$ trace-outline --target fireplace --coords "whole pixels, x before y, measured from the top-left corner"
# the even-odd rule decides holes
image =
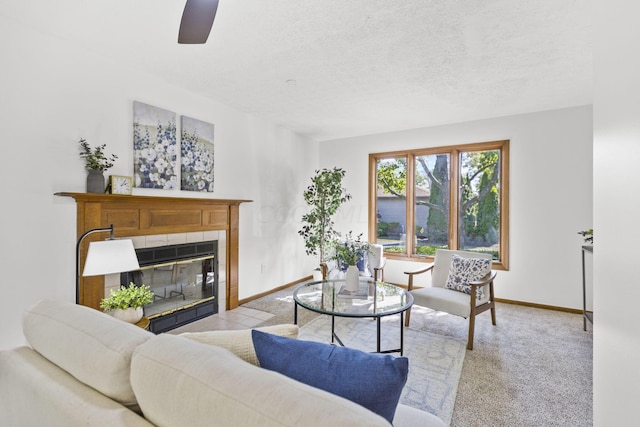
[[[139,286],[143,284],[149,286],[154,295],[153,302],[144,306],[145,315],[150,319],[150,330],[155,333],[164,332],[218,312],[219,295],[218,240],[139,249],[136,250],[141,270],[121,273],[120,283],[128,284],[132,282]]]
[[[76,201],[77,231],[77,238],[90,229],[114,226],[115,237],[139,238],[143,236],[182,233],[193,233],[217,231],[225,233],[225,240],[219,244],[224,251],[220,258],[220,289],[224,290],[220,303],[222,308],[230,310],[238,306],[239,285],[238,281],[239,259],[239,235],[240,221],[239,217],[240,205],[251,200],[180,197],[124,195],[58,192],[56,196],[71,197]],[[80,304],[99,309],[100,302],[105,296],[105,276],[80,277]],[[96,234],[87,237],[80,249],[80,266],[84,266],[84,261],[89,243],[103,237]]]

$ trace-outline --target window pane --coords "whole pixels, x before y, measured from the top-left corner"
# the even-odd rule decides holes
[[[500,150],[490,150],[488,151],[466,152],[460,154],[460,181],[459,240],[459,247],[464,250],[492,253],[495,260],[499,260],[500,224]]]
[[[413,248],[413,254],[420,255],[434,255],[437,248],[449,248],[449,228],[450,190],[450,154],[436,154],[415,157],[415,204],[414,208],[415,222],[415,244]]]
[[[384,251],[391,253],[406,253],[405,243],[406,215],[406,156],[394,158],[378,159],[376,163],[377,194],[376,198],[377,216],[377,243],[384,245]]]

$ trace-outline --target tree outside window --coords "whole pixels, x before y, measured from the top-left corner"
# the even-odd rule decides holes
[[[371,180],[370,184],[371,204],[374,208],[370,215],[370,235],[377,237],[371,240],[384,245],[385,253],[392,258],[412,258],[432,256],[437,248],[459,249],[487,253],[491,253],[497,268],[507,268],[508,248],[508,141],[493,142],[388,153],[370,154]]]

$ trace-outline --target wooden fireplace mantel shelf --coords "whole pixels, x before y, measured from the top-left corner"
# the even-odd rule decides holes
[[[239,204],[252,201],[250,200],[169,197],[59,192],[54,195],[74,198],[77,206],[77,238],[90,229],[108,227],[113,224],[115,237],[151,235],[219,230],[225,230],[227,234],[227,263],[226,267],[227,275],[226,309],[232,309],[238,306],[238,257],[239,235]],[[104,295],[104,276],[81,277],[80,288],[80,303],[98,309],[100,302]],[[89,242],[105,238],[97,233],[88,236],[83,242],[80,257],[80,266],[82,267]]]

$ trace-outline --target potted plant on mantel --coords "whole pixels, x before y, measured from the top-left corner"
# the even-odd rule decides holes
[[[332,217],[343,203],[351,199],[351,196],[342,185],[342,181],[345,175],[344,169],[334,167],[333,169],[316,170],[316,175],[311,178],[312,183],[303,193],[304,200],[312,209],[302,217],[303,228],[297,232],[304,238],[307,255],[319,255],[320,265],[327,260],[326,252],[328,245],[338,237],[338,233],[334,230]],[[316,276],[321,271],[317,268],[313,275]],[[318,277],[313,278],[319,281]]]
[[[92,149],[85,139],[80,139],[79,143],[82,149],[82,150],[79,156],[85,160],[85,168],[88,172],[86,190],[89,193],[103,193],[106,187],[105,182],[104,172],[113,166],[116,159],[117,159],[117,155],[113,154],[108,157],[105,155],[104,150],[107,144],[103,144]]]
[[[121,320],[131,323],[137,323],[143,316],[143,306],[153,301],[153,292],[150,291],[150,287],[144,285],[138,286],[131,282],[128,286],[123,286],[116,291],[110,289],[110,297],[101,300],[100,307],[106,312],[113,312],[112,315]]]

